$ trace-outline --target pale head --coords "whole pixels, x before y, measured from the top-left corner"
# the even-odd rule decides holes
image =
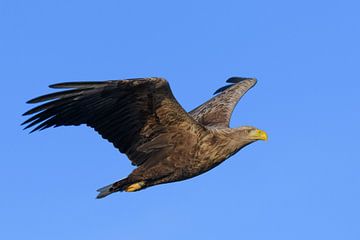
[[[244,126],[237,128],[237,129],[240,138],[252,141],[262,140],[266,141],[268,138],[267,133],[264,131],[254,127],[250,126]]]

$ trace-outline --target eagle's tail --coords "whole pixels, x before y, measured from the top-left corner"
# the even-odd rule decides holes
[[[103,198],[115,192],[122,191],[129,185],[128,178],[123,178],[125,179],[120,180],[109,185],[103,187],[97,190],[99,193],[96,198],[98,199]]]

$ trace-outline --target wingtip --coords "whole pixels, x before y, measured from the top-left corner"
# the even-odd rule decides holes
[[[109,184],[109,185],[103,187],[96,190],[96,191],[100,193],[96,196],[96,199],[100,199],[105,197],[113,193],[112,188],[113,184]]]
[[[54,88],[52,89],[61,88],[57,86],[60,84],[56,83],[58,84],[53,84],[47,86],[50,88]]]
[[[49,85],[49,88],[58,89],[62,89],[66,88],[73,89],[85,89],[97,87],[107,85],[105,84],[109,84],[109,81],[76,81],[74,82],[67,82],[57,83]]]
[[[27,126],[26,126],[21,129],[24,131],[27,129]],[[25,123],[21,123],[20,126],[23,126],[24,124]]]
[[[226,90],[228,88],[232,86],[234,84],[231,84],[221,87],[214,92],[213,95],[215,95]]]
[[[33,109],[31,109],[27,111],[22,114],[22,116],[27,116],[33,114]]]
[[[244,77],[237,77],[233,76],[235,77],[231,77],[225,81],[228,83],[237,83],[247,80],[252,80],[256,82],[257,80],[256,78]]]
[[[55,83],[47,86],[50,88],[56,89],[71,88],[77,88],[73,85],[77,85],[76,86],[80,84],[82,84],[82,82],[63,82],[59,83]]]
[[[26,133],[30,135],[32,132],[33,131],[31,131]],[[25,131],[27,128],[25,127],[21,130]]]
[[[71,88],[72,88],[72,84],[73,86],[75,82],[60,82],[62,83],[57,83],[49,85],[48,86],[49,88],[56,89]],[[77,81],[76,83],[78,83]]]
[[[236,77],[234,76],[229,78],[225,81],[228,83],[237,83],[242,81],[248,78],[240,77]]]
[[[37,103],[37,98],[32,98],[34,99],[31,99],[25,102],[28,104],[32,104]]]
[[[257,80],[256,78],[239,77],[231,77],[225,81],[228,83],[231,83],[218,89],[212,94],[215,95],[224,91],[230,87],[241,82],[246,81],[244,80],[252,81],[254,86],[256,84]]]

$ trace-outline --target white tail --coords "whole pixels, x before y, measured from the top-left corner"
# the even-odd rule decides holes
[[[108,185],[97,190],[99,192],[100,192],[97,196],[96,198],[98,199],[103,198],[109,195],[115,191],[112,188],[113,184],[109,184],[111,185]]]
[[[96,198],[98,199],[103,198],[115,192],[122,191],[123,191],[124,188],[129,185],[128,180],[128,178],[123,178],[125,179],[120,180],[109,185],[103,187],[97,190],[99,193]]]

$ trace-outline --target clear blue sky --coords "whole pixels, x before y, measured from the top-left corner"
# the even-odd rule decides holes
[[[0,239],[207,239],[287,240],[337,239],[360,240],[360,158],[359,154],[360,118],[360,18],[358,1],[125,1],[34,1],[0,0],[0,9],[1,148],[0,175]],[[24,102],[30,98],[48,92],[47,85],[61,81],[115,79],[161,75],[170,81],[173,92],[185,109],[190,110],[207,99],[229,76],[246,76],[258,78],[258,84],[243,98],[233,115],[232,126],[253,125],[266,130],[270,141],[252,144],[212,171],[188,181],[155,187],[136,193],[121,193],[96,201],[96,189],[126,176],[132,169],[125,155],[120,155],[115,148],[86,127],[72,127],[52,129],[30,135],[18,125],[25,119],[20,114],[29,108]]]

